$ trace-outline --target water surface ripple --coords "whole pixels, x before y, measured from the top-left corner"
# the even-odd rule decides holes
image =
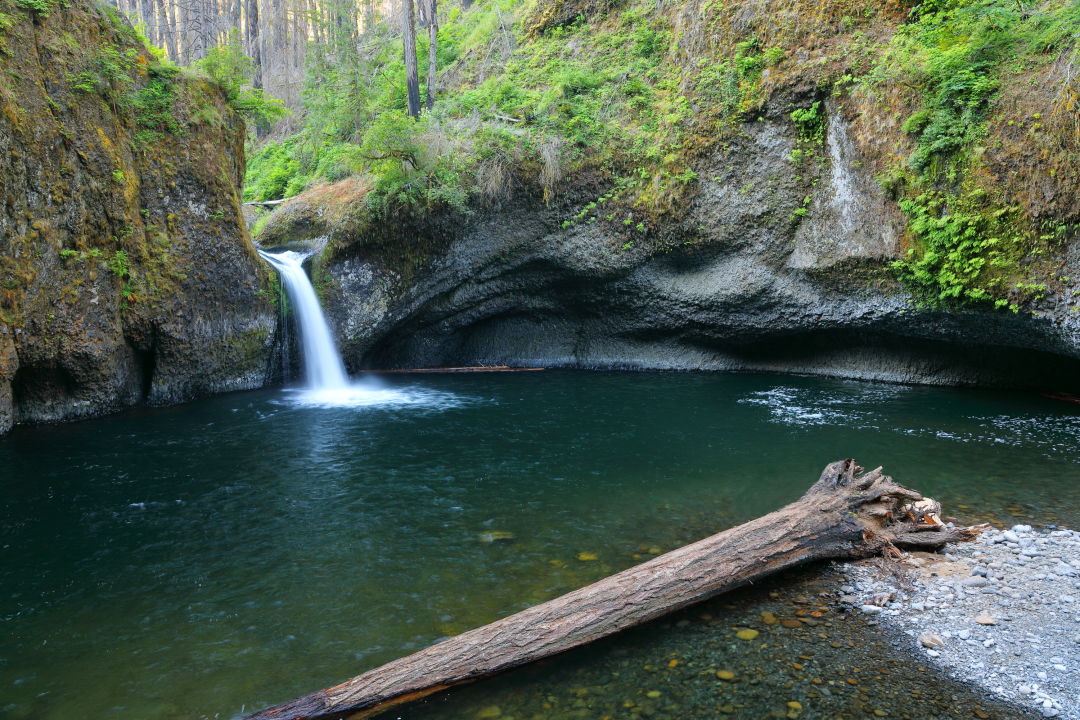
[[[884,467],[900,481],[936,496],[964,518],[1076,523],[1080,496],[1080,418],[1077,406],[1029,395],[884,385],[767,375],[551,372],[387,378],[382,401],[345,407],[297,402],[296,390],[257,391],[62,426],[18,429],[0,442],[0,718],[154,720],[228,717],[329,684],[464,630],[547,599],[669,549],[795,500],[828,462],[846,456]],[[630,657],[621,671],[629,687],[648,689],[649,675],[635,654],[643,636],[631,634],[610,649]],[[535,702],[575,689],[555,673]],[[672,703],[655,707],[656,717],[693,717],[697,711]],[[748,718],[774,711],[747,695]],[[513,533],[513,540],[492,542],[494,531]]]

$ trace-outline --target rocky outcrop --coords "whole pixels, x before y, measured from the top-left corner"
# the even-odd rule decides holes
[[[977,310],[938,311],[919,306],[895,282],[887,264],[899,256],[905,223],[895,204],[885,198],[855,141],[843,102],[829,98],[822,159],[795,167],[798,133],[787,114],[791,98],[778,98],[736,137],[696,162],[697,192],[681,214],[668,218],[646,237],[627,232],[618,219],[566,223],[584,203],[583,198],[549,209],[538,197],[519,197],[500,208],[479,211],[469,219],[444,213],[415,219],[390,231],[379,223],[349,221],[360,199],[329,186],[290,200],[272,216],[262,235],[270,242],[330,241],[314,270],[323,277],[324,297],[350,368],[431,366],[479,363],[580,367],[785,371],[904,382],[1067,388],[1080,386],[1080,319],[1075,282],[1018,313]],[[1074,246],[1062,260],[1065,276],[1080,277],[1080,250]],[[335,205],[331,198],[348,194],[348,203]]]
[[[161,64],[119,15],[82,1],[54,7],[46,17],[5,2],[2,9],[13,21],[0,32],[0,71],[6,79],[0,87],[0,366],[0,433],[15,423],[66,420],[106,413],[137,403],[166,404],[220,391],[257,387],[265,382],[276,313],[267,291],[269,275],[254,252],[242,220],[237,189],[243,173],[243,124],[212,83]]]

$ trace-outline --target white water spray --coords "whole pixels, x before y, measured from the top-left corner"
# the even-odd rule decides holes
[[[296,323],[301,342],[306,388],[297,398],[298,404],[325,407],[353,407],[415,405],[432,406],[439,408],[456,406],[460,402],[456,396],[436,391],[420,389],[391,389],[382,387],[375,379],[368,378],[358,382],[350,382],[314,289],[301,264],[309,256],[293,251],[274,253],[259,250],[259,254],[278,271],[296,315]]]
[[[348,377],[324,316],[314,289],[302,265],[307,256],[293,251],[274,253],[259,250],[260,255],[278,271],[296,314],[298,331],[300,335],[307,390],[317,392],[343,390],[349,387]]]

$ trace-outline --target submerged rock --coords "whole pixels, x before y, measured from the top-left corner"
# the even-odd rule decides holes
[[[489,531],[482,533],[479,537],[480,541],[485,543],[510,542],[516,539],[516,535],[512,532],[506,531]]]

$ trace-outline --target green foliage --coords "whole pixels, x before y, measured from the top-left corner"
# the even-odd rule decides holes
[[[784,50],[773,48],[763,54],[756,38],[752,38],[736,45],[734,56],[710,63],[703,58],[699,61],[700,69],[696,79],[696,93],[700,98],[712,103],[722,125],[733,124],[741,120],[744,114],[760,103],[760,81],[762,68],[777,63]]]
[[[148,145],[161,137],[162,133],[175,134],[181,132],[181,125],[175,115],[175,105],[178,91],[176,80],[179,69],[173,66],[160,64],[151,67],[148,72],[148,81],[132,95],[132,103],[140,130],[137,134],[137,141],[144,145]]]
[[[18,7],[34,13],[42,17],[47,17],[58,3],[58,0],[14,0],[14,4]]]
[[[983,122],[1004,70],[1022,56],[1048,52],[1076,39],[1076,28],[1080,26],[1080,5],[1067,3],[1028,16],[1023,2],[1016,0],[935,0],[919,3],[911,12],[913,21],[902,27],[885,53],[872,79],[877,82],[898,80],[922,90],[922,105],[904,122],[904,130],[915,137],[917,145],[908,162],[916,172],[954,179],[961,175],[967,149],[977,143],[984,131]]]
[[[1016,229],[1017,208],[987,208],[980,205],[979,196],[958,200],[939,192],[928,192],[913,198],[900,200],[900,206],[910,218],[910,228],[922,245],[921,252],[911,248],[905,259],[894,263],[894,268],[909,287],[919,290],[931,305],[940,306],[952,301],[963,303],[991,303],[996,307],[1017,310],[1017,303],[1030,295],[1032,283],[1025,283],[1018,278],[1019,262],[1026,253],[1026,239]],[[950,207],[950,199],[956,204]]]
[[[244,189],[244,201],[265,201],[290,197],[285,193],[292,179],[300,173],[295,151],[296,140],[291,139],[284,142],[272,142],[265,145],[249,159],[247,170],[248,181]]]
[[[1037,283],[1027,277],[1032,258],[1045,251],[1049,238],[1039,238],[1017,209],[989,203],[981,191],[972,191],[972,174],[982,161],[977,152],[987,133],[986,118],[1004,75],[1042,56],[1051,57],[1076,38],[1076,28],[1080,26],[1080,4],[1047,5],[1029,13],[1028,2],[1013,0],[928,0],[913,7],[910,22],[899,29],[866,83],[872,87],[891,82],[918,89],[918,106],[904,121],[902,129],[914,139],[915,146],[905,165],[891,170],[883,184],[901,202],[915,244],[894,268],[905,285],[929,304],[976,303],[1017,310],[1019,303],[1036,295]]]
[[[820,145],[824,144],[825,128],[825,115],[822,109],[822,102],[819,100],[812,103],[808,108],[796,109],[790,113],[791,120],[796,124],[800,141],[807,144]]]
[[[107,267],[113,275],[121,279],[130,279],[131,273],[128,254],[123,250],[116,250],[114,254],[107,260]]]
[[[467,213],[468,191],[465,186],[465,169],[459,157],[453,153],[433,155],[425,154],[418,136],[428,128],[429,122],[425,117],[417,121],[400,111],[383,112],[366,132],[360,145],[360,154],[367,159],[377,180],[374,189],[368,196],[368,202],[378,210],[385,211],[395,206],[414,206],[431,207],[446,205]]]
[[[312,48],[304,93],[304,130],[279,147],[256,150],[249,168],[245,198],[291,191],[310,181],[335,180],[350,174],[366,174],[374,180],[373,203],[379,207],[415,203],[421,206],[443,203],[465,209],[472,198],[504,193],[512,177],[524,172],[543,177],[542,188],[547,200],[565,172],[587,165],[601,168],[613,183],[634,172],[635,182],[624,186],[627,204],[648,194],[649,202],[667,202],[667,187],[686,187],[680,145],[685,126],[692,117],[691,102],[681,93],[678,67],[664,60],[673,37],[668,21],[645,2],[612,14],[618,24],[599,33],[582,19],[551,28],[462,88],[439,98],[426,120],[411,127],[400,121],[405,105],[400,39],[381,26],[374,27],[359,44]],[[480,0],[466,13],[452,5],[440,26],[437,64],[440,70],[459,60],[465,68],[506,40],[514,14],[524,7],[520,0]],[[604,18],[602,9],[589,14],[590,20]]]
[[[127,91],[134,82],[133,71],[139,59],[139,52],[134,47],[122,48],[106,42],[94,49],[82,71],[68,75],[67,80],[73,90],[90,94],[97,94],[108,101],[115,107],[122,107],[128,104]]]
[[[209,49],[206,55],[194,64],[195,69],[203,73],[221,87],[230,106],[249,121],[257,125],[270,124],[289,113],[283,102],[265,94],[261,88],[252,88],[251,83],[255,68],[254,61],[245,55],[238,39],[238,35],[234,30],[225,43]]]

